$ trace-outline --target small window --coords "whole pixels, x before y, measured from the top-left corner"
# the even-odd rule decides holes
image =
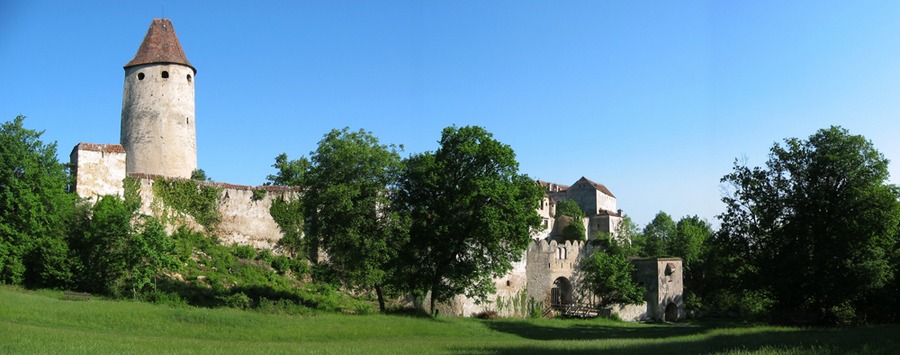
[[[166,71],[162,71],[162,75],[161,73],[162,78],[167,79],[169,77],[169,73]]]
[[[187,74],[186,78],[188,82],[192,82],[192,76],[189,74]]]
[[[138,79],[139,80],[143,80],[145,76],[144,73],[138,73],[137,77]]]

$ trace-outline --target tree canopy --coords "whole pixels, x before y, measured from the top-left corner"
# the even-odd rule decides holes
[[[652,221],[644,228],[642,235],[643,237],[639,246],[641,255],[647,257],[659,257],[671,255],[668,249],[668,246],[675,237],[676,233],[676,224],[670,215],[660,210]]]
[[[598,307],[602,309],[614,304],[638,304],[643,302],[644,290],[634,281],[633,276],[636,270],[634,265],[629,261],[626,255],[627,249],[610,237],[606,250],[598,250],[582,260],[578,267],[579,271],[582,275],[582,281],[584,285],[593,295],[599,299]]]
[[[389,276],[388,270],[403,242],[404,235],[398,232],[398,219],[390,208],[390,188],[394,183],[401,166],[401,159],[396,147],[380,144],[375,136],[364,130],[354,131],[344,130],[332,130],[320,141],[317,150],[311,154],[307,170],[299,175],[302,182],[304,211],[307,221],[306,238],[315,239],[328,256],[327,263],[347,286],[374,289],[379,297],[380,306],[384,311],[384,302],[381,288]],[[282,178],[274,179],[288,182],[298,175],[294,170],[306,163],[283,163]]]
[[[542,190],[531,178],[518,172],[518,165],[512,148],[496,140],[484,128],[474,126],[444,128],[438,151],[414,155],[409,158],[400,179],[394,201],[396,208],[408,218],[410,240],[403,252],[406,286],[417,294],[431,293],[431,309],[433,313],[436,301],[445,301],[461,293],[482,300],[494,287],[492,278],[501,276],[511,269],[511,262],[518,261],[531,240],[530,231],[540,225],[541,219],[536,209],[543,196]]]
[[[715,237],[720,268],[730,268],[739,274],[730,278],[730,287],[746,290],[756,290],[772,295],[777,308],[784,310],[804,310],[826,315],[841,309],[860,310],[866,299],[895,277],[890,258],[897,246],[896,238],[900,207],[897,187],[888,184],[888,160],[865,138],[837,126],[818,131],[806,140],[792,138],[773,146],[765,167],[748,167],[735,163],[733,172],[722,178],[722,182],[731,187],[731,193],[723,198],[727,210],[721,215],[721,232]]]
[[[74,210],[74,195],[66,193],[69,181],[65,166],[56,159],[56,143],[47,144],[40,140],[42,132],[27,129],[23,126],[24,116],[18,116],[11,122],[4,122],[0,128],[0,282],[24,283],[36,286],[60,286],[69,276],[65,238],[67,222]]]

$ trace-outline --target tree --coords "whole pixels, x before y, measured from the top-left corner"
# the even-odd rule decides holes
[[[639,246],[641,255],[647,257],[659,257],[668,256],[670,253],[667,247],[676,234],[676,225],[672,218],[661,210],[648,225],[644,228],[642,244]]]
[[[563,216],[567,216],[572,217],[579,220],[583,218],[585,215],[584,211],[581,208],[574,200],[569,199],[565,199],[560,201],[556,205],[556,213],[555,217],[558,218]]]
[[[897,243],[896,237],[900,207],[898,189],[888,183],[888,160],[865,138],[837,126],[818,131],[807,140],[792,138],[772,147],[766,166],[750,168],[735,163],[734,171],[722,178],[722,182],[731,186],[732,193],[722,198],[727,210],[720,216],[721,230],[714,240],[720,259],[730,260],[734,266],[745,264],[732,279],[741,280],[731,285],[739,289],[760,291],[772,294],[777,309],[811,311],[826,316],[842,309],[861,310],[868,297],[895,277],[889,258]]]
[[[133,297],[137,297],[138,293],[149,286],[156,288],[156,281],[163,270],[176,268],[178,266],[175,255],[175,245],[171,238],[166,234],[164,225],[157,219],[146,215],[141,220],[136,232],[131,234],[125,249],[125,262],[124,285],[131,290]]]
[[[709,223],[696,216],[684,217],[677,222],[675,236],[667,246],[670,256],[682,258],[682,264],[686,306],[691,310],[700,310],[702,305],[702,298],[710,292],[707,280],[707,275],[711,269],[718,269],[719,265],[705,263],[709,252],[708,241],[713,233],[712,228]]]
[[[388,277],[388,271],[402,242],[403,234],[397,232],[396,223],[398,219],[389,207],[390,190],[400,169],[401,159],[396,146],[381,145],[372,133],[362,130],[352,132],[345,128],[341,130],[333,130],[320,141],[317,150],[311,154],[309,169],[302,175],[303,201],[306,220],[306,238],[317,240],[328,255],[328,264],[347,285],[367,289],[374,289],[378,297],[380,309],[384,311],[383,287]],[[282,178],[298,176],[291,171],[291,175],[282,174]],[[289,169],[295,164],[282,164]]]
[[[666,248],[671,256],[678,257],[683,260],[683,267],[685,271],[690,270],[693,265],[702,262],[702,258],[704,254],[704,246],[713,233],[710,224],[696,216],[684,217],[677,222],[674,237],[668,244]]]
[[[571,223],[565,226],[562,231],[562,241],[584,241],[586,238],[586,230],[581,220],[577,219],[573,219]]]
[[[282,153],[275,158],[275,163],[271,166],[277,169],[276,174],[267,176],[267,181],[264,185],[275,186],[302,186],[304,175],[310,167],[310,162],[308,158],[302,157],[297,160],[289,160],[286,153]]]
[[[64,164],[59,163],[56,157],[56,143],[46,144],[40,140],[42,132],[27,129],[23,127],[24,116],[18,116],[11,122],[0,124],[0,283],[23,283],[33,286],[61,287],[68,283],[71,273],[67,256],[68,252],[65,241],[66,223],[74,211],[74,195],[65,192],[70,182]]]
[[[132,219],[134,212],[127,208],[125,203],[116,196],[107,195],[100,198],[90,210],[83,210],[78,224],[74,226],[70,245],[79,257],[81,267],[77,280],[78,288],[86,291],[107,294],[115,294],[117,280],[126,272],[127,266],[126,258],[129,256],[127,250],[128,242],[133,232]]]
[[[635,266],[631,263],[623,252],[625,248],[615,247],[617,242],[610,240],[612,246],[605,251],[598,250],[588,257],[583,259],[578,267],[583,276],[584,287],[600,300],[598,304],[598,308],[605,308],[613,304],[640,304],[643,300],[644,290],[632,279],[635,272]]]
[[[574,200],[566,199],[558,202],[556,206],[556,219],[568,218],[571,222],[564,227],[562,231],[562,241],[582,241],[586,239],[586,230],[583,223],[584,212]]]
[[[501,276],[511,269],[511,262],[518,261],[531,241],[530,231],[540,225],[541,219],[536,210],[544,193],[528,176],[519,174],[514,152],[510,147],[497,141],[485,129],[475,126],[451,127],[443,129],[439,150],[411,156],[400,178],[394,200],[394,207],[408,219],[410,239],[403,256],[406,287],[421,296],[430,291],[432,314],[437,302],[445,301],[461,293],[482,301],[494,287],[492,278]]]
[[[280,197],[273,200],[270,213],[282,231],[283,237],[278,243],[293,257],[297,257],[300,252],[304,251],[315,260],[318,252],[318,244],[314,241],[303,239],[304,218],[302,201],[298,198],[288,198]],[[275,163],[271,166],[277,169],[276,174],[267,176],[266,186],[283,186],[300,187],[304,182],[304,176],[310,168],[310,160],[305,157],[295,160],[289,160],[287,154],[283,153],[275,158]]]

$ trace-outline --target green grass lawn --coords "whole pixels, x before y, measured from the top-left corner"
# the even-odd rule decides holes
[[[443,317],[436,319],[386,315],[350,315],[327,313],[299,316],[272,314],[228,309],[178,308],[135,302],[102,300],[95,297],[88,301],[64,300],[61,291],[23,291],[9,287],[0,287],[0,353],[258,353],[387,353],[391,354],[424,353],[596,353],[600,352],[653,354],[718,353],[826,353],[845,354],[900,353],[900,326],[878,326],[841,329],[799,328],[711,323],[656,325],[625,323],[606,320],[485,320]]]

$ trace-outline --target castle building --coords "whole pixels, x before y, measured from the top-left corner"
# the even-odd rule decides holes
[[[80,143],[73,148],[70,158],[75,182],[73,190],[80,197],[94,199],[107,195],[124,196],[124,180],[129,177],[137,181],[142,203],[139,212],[147,215],[175,217],[166,219],[201,230],[205,229],[190,217],[172,211],[153,193],[153,186],[160,179],[187,179],[197,167],[194,92],[196,69],[186,58],[169,19],[154,19],[134,58],[126,64],[121,121],[121,144]],[[588,241],[604,234],[614,235],[623,217],[615,196],[603,185],[583,177],[570,186],[538,181],[546,190],[538,212],[544,220],[544,227],[532,234],[533,242],[508,274],[495,279],[496,291],[485,305],[461,296],[442,306],[444,314],[467,316],[480,311],[495,310],[506,316],[524,316],[538,305],[542,309],[558,310],[591,299],[581,287],[577,264],[595,250],[583,241],[558,241],[565,223],[584,223]],[[222,243],[247,245],[279,252],[278,243],[284,235],[269,211],[275,199],[295,199],[299,197],[298,189],[287,187],[259,186],[254,187],[211,182],[197,182],[220,188],[217,210],[222,220],[206,232],[216,234]],[[647,285],[646,304],[638,306],[622,306],[613,311],[626,320],[675,319],[684,314],[680,259],[648,259],[636,261],[639,281]],[[580,221],[555,217],[555,204],[567,199],[574,200],[587,215]]]
[[[583,177],[570,186],[538,180],[537,182],[546,192],[538,211],[542,218],[544,228],[534,233],[533,237],[537,239],[559,240],[565,227],[570,223],[582,223],[585,227],[586,234],[585,239],[589,240],[595,238],[599,235],[604,234],[615,236],[623,218],[622,210],[617,209],[617,199],[607,187]],[[586,214],[582,221],[573,221],[568,217],[556,218],[556,204],[564,200],[574,200]]]
[[[194,83],[196,70],[186,58],[170,20],[166,19],[154,19],[134,58],[126,64],[121,123],[121,143],[127,155],[126,169],[127,173],[141,173],[173,177],[189,178],[197,166]]]

